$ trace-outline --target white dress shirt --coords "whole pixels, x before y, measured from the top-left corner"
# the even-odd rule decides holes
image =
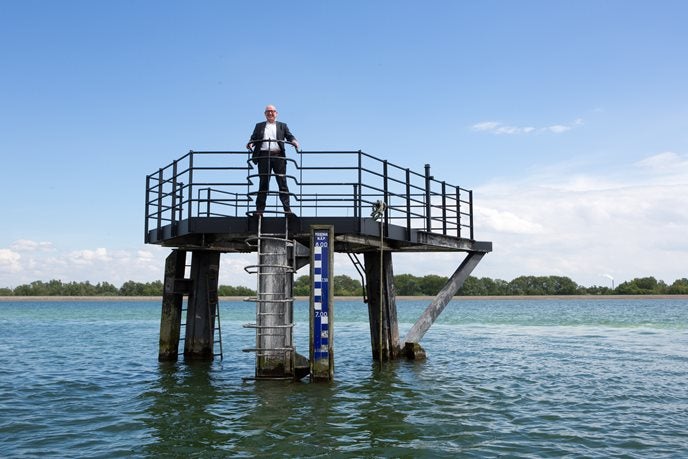
[[[278,151],[280,150],[278,142],[264,142],[267,140],[277,140],[276,131],[276,123],[266,122],[263,139],[263,142],[260,149],[264,151],[268,150],[273,151]]]

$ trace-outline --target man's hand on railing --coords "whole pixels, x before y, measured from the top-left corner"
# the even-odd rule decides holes
[[[295,148],[297,152],[300,152],[300,146],[297,140],[296,139],[292,141],[280,140],[269,140],[269,142],[282,143],[291,145]],[[246,149],[249,151],[253,151],[254,147],[254,143],[249,141],[246,145]]]
[[[286,141],[288,140],[283,141],[279,141],[277,142],[282,142],[285,144],[292,145],[298,153],[300,151],[300,147],[298,142],[295,138],[293,141]]]

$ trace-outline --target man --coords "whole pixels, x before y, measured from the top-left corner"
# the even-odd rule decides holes
[[[292,143],[298,151],[299,143],[289,130],[287,124],[276,121],[278,113],[274,105],[267,105],[264,114],[267,121],[257,123],[249,141],[246,146],[248,150],[253,151],[252,161],[258,164],[258,171],[260,176],[258,196],[256,202],[256,215],[262,215],[265,209],[271,171],[275,176],[279,190],[279,194],[285,213],[291,213],[289,198],[289,191],[286,178],[286,156],[284,142],[275,142],[286,140]]]

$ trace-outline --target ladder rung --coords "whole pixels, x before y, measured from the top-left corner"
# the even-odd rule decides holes
[[[273,269],[283,269],[283,271],[281,272],[259,272],[259,270],[250,270],[246,268],[245,267],[245,272],[248,274],[253,274],[261,276],[272,275],[282,275],[290,273],[295,273],[296,271],[291,267],[274,267],[274,266],[270,268]]]
[[[252,296],[244,299],[249,300],[253,299],[256,300],[260,299],[265,300],[269,299],[264,297],[283,297],[275,299],[275,301],[282,299],[283,300],[293,299],[291,298],[285,298],[286,296],[285,292],[258,292],[256,296]]]
[[[289,347],[267,348],[245,348],[241,350],[244,352],[270,352],[274,353],[283,352],[289,352],[294,351],[294,347],[292,346],[293,347]]]
[[[251,323],[243,324],[243,328],[261,329],[272,329],[293,328],[295,324],[275,325],[259,325]]]
[[[256,265],[249,265],[245,267],[245,271],[251,270],[259,268],[269,268],[286,269],[293,270],[293,266],[289,265],[275,264],[260,264]],[[284,274],[280,272],[281,273],[259,273],[262,274]]]
[[[247,300],[253,302],[254,302],[259,305],[261,305],[273,303],[279,303],[284,304],[293,303],[293,299],[284,300],[278,299],[267,299],[259,300],[255,299],[257,300]]]
[[[254,299],[246,299],[243,301],[248,301],[258,303],[290,303],[294,301],[294,299],[260,299],[262,300]]]
[[[283,233],[262,233],[257,236],[253,236],[246,238],[246,241],[269,240],[285,242],[287,246],[288,245],[293,246],[293,239],[285,238]]]

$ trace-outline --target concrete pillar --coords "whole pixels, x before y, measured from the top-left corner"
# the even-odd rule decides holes
[[[158,361],[177,361],[180,335],[181,319],[183,299],[183,283],[180,282],[184,276],[186,256],[186,252],[182,250],[172,250],[172,252],[167,258],[165,264],[164,285],[162,301],[162,310],[160,327],[159,350]]]
[[[220,253],[212,251],[193,251],[191,269],[191,289],[188,300],[184,356],[187,360],[213,360],[214,331],[216,310],[218,300],[217,295]]]
[[[372,353],[373,359],[380,361],[396,359],[400,354],[398,325],[395,292],[393,277],[392,256],[391,252],[384,252],[381,259],[380,252],[364,252],[364,259],[366,278]],[[382,292],[379,286],[382,275]],[[382,333],[379,332],[382,325]],[[382,263],[382,274],[380,268]]]
[[[294,353],[292,339],[293,309],[292,293],[293,285],[293,270],[291,266],[287,242],[279,238],[263,237],[260,242],[258,302],[256,322],[257,326],[257,343],[258,353],[256,361],[256,377],[271,378],[292,377],[294,373]]]

